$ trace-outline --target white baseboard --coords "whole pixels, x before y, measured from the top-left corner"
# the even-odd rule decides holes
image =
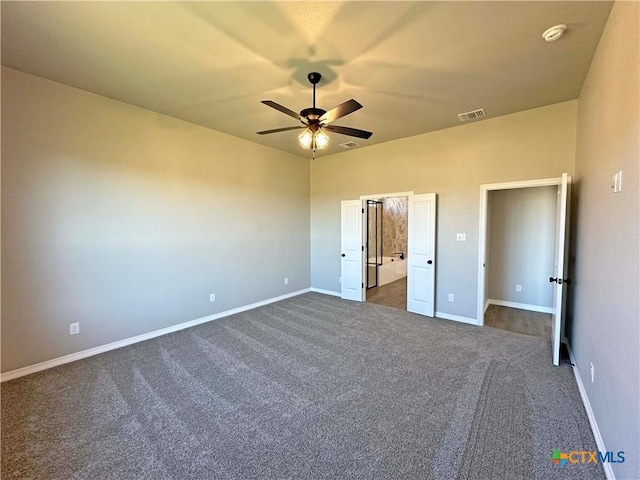
[[[569,354],[580,395],[588,417],[589,421],[596,443],[597,447],[600,452],[607,452],[606,446],[602,437],[592,408],[578,368],[577,363],[569,343],[565,341]],[[607,480],[616,480],[615,475],[612,468],[612,464],[604,461],[602,464]]]
[[[4,382],[10,380],[68,363],[147,340],[205,323],[262,306],[296,296],[309,292],[311,289],[307,288],[247,305],[221,312],[154,331],[74,353],[39,363],[0,374],[0,382]]]
[[[488,299],[486,303],[485,312],[488,305],[493,305],[509,307],[514,308],[531,311],[550,314],[554,312],[554,310],[552,307],[548,307],[514,302],[505,301],[493,299]]]
[[[485,301],[483,313],[487,313],[486,312],[490,304],[490,300],[488,299]]]
[[[309,289],[311,290],[309,291],[314,292],[329,295],[339,297],[341,297],[341,293],[339,292],[321,289],[315,288],[313,287]]]
[[[435,317],[448,320],[451,320],[467,324],[478,325],[476,318],[466,317],[435,311]]]

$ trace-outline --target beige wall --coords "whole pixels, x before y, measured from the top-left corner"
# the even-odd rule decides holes
[[[576,126],[576,100],[496,118],[490,118],[461,126],[316,159],[311,166],[311,212],[312,246],[311,259],[312,287],[339,292],[340,260],[340,200],[358,199],[362,195],[412,191],[419,193],[435,192],[438,196],[436,260],[436,310],[473,319],[476,315],[479,211],[480,184],[553,177],[558,177],[564,172],[573,173]],[[467,242],[456,242],[456,232],[467,232]],[[456,303],[447,302],[447,293],[455,293]]]
[[[512,302],[539,307],[553,307],[553,289],[548,280],[555,272],[554,252],[556,236],[556,208],[558,187],[554,186],[489,191],[489,234],[487,266],[488,276],[486,287],[489,299]],[[515,290],[516,283],[522,286],[520,293]]]
[[[4,67],[2,68],[2,371],[7,371],[309,287],[309,161],[304,159]],[[68,324],[80,321],[80,335],[70,336]],[[217,302],[209,303],[209,293],[217,294]]]
[[[613,8],[579,99],[576,168],[577,190],[575,216],[576,233],[574,289],[574,316],[570,339],[578,367],[607,450],[626,452],[624,463],[612,465],[617,479],[640,479],[640,333],[639,329],[640,201],[639,187],[640,141],[639,63],[640,55],[640,4],[636,2],[617,2]],[[623,170],[623,191],[613,194],[610,187],[612,176],[619,170]],[[590,362],[595,366],[595,382],[589,382]]]

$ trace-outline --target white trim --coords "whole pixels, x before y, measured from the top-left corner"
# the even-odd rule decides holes
[[[555,310],[551,307],[548,307],[529,304],[492,299],[488,299],[485,306],[492,305],[502,306],[525,310],[536,312],[552,314]],[[486,312],[486,306],[485,309]]]
[[[147,340],[205,323],[262,306],[296,296],[309,292],[311,289],[307,288],[247,305],[239,307],[175,325],[118,341],[85,350],[60,357],[0,374],[0,382],[4,382],[10,380],[68,363]]]
[[[435,317],[440,319],[451,320],[463,323],[474,325],[478,326],[477,320],[474,318],[455,315],[436,311],[435,313]]]
[[[580,395],[587,414],[591,429],[595,439],[597,447],[600,452],[606,452],[607,450],[601,434],[583,382],[578,368],[576,360],[569,343],[566,340],[565,344],[568,350],[571,362],[573,365],[573,370]],[[611,463],[603,462],[602,464],[607,480],[616,480]]]
[[[485,301],[484,307],[483,314],[486,314],[486,312],[490,304],[489,302],[490,302],[488,298],[486,302]],[[484,319],[483,322],[484,324]]]
[[[365,200],[381,198],[394,197],[401,197],[414,195],[414,191],[409,191],[407,192],[402,192],[388,193],[380,194],[362,195],[360,196],[360,200]]]
[[[494,190],[515,189],[546,186],[561,185],[562,183],[562,177],[555,177],[551,178],[542,179],[519,181],[499,183],[489,184],[484,184],[480,187],[489,190]]]
[[[313,292],[328,295],[339,297],[341,297],[341,293],[339,292],[321,289],[316,288],[311,286],[310,291]]]
[[[486,300],[487,298],[485,285],[486,281],[487,238],[488,218],[487,212],[488,204],[488,190],[481,184],[480,191],[479,228],[478,273],[478,289],[477,296],[478,300],[477,313],[477,325],[484,325],[484,313],[487,307]]]

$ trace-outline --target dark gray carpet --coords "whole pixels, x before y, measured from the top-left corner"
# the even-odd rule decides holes
[[[549,460],[553,450],[597,450],[570,366],[552,367],[549,343],[539,338],[418,316],[384,306],[351,302],[311,293],[2,384],[2,478],[55,479],[473,479],[604,479],[600,464],[554,466]]]

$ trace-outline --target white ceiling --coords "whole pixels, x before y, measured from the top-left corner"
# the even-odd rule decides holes
[[[297,143],[298,131],[259,136],[256,131],[296,125],[296,120],[259,103],[269,99],[297,111],[312,105],[311,87],[305,76],[313,70],[324,75],[317,92],[317,106],[327,110],[353,97],[365,107],[334,123],[375,132],[368,141],[331,133],[330,146],[319,154],[344,152],[337,144],[353,140],[362,147],[458,125],[457,113],[484,107],[488,118],[577,98],[612,5],[611,1],[404,2],[1,2],[2,64],[40,76],[288,152],[310,157]],[[548,44],[540,37],[544,30],[561,22],[569,26],[564,37]]]

